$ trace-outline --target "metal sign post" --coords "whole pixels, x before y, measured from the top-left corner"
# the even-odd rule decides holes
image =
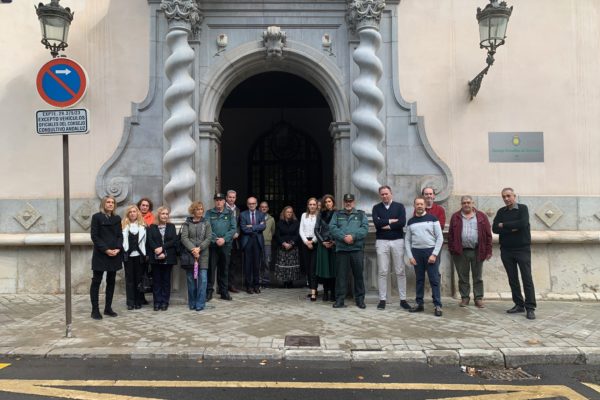
[[[36,113],[36,123],[38,134],[62,134],[63,166],[64,205],[64,239],[65,273],[65,301],[66,337],[72,337],[72,318],[71,251],[69,157],[69,134],[78,133],[86,133],[89,129],[87,118],[87,110],[63,110],[75,105],[84,97],[87,87],[87,76],[84,69],[75,61],[64,58],[58,58],[47,63],[39,70],[36,81],[38,93],[43,100],[52,106],[62,109],[56,111],[41,110]]]

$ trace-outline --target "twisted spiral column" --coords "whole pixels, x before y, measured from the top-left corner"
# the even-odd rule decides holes
[[[384,167],[384,157],[378,147],[384,138],[385,128],[378,115],[384,103],[384,95],[377,85],[382,75],[383,69],[382,64],[376,53],[380,46],[382,40],[379,31],[372,26],[362,28],[358,32],[360,43],[353,54],[353,59],[360,69],[359,75],[352,85],[352,89],[360,102],[352,114],[352,123],[357,127],[357,136],[351,146],[352,152],[358,161],[358,166],[352,174],[352,182],[359,191],[357,209],[370,210],[373,204],[379,202],[378,189],[381,185],[378,180],[378,176]]]
[[[195,87],[195,82],[192,78],[189,71],[194,58],[194,51],[188,43],[188,36],[191,30],[180,24],[172,27],[166,37],[167,43],[171,52],[165,63],[165,73],[171,83],[165,92],[164,103],[170,115],[163,125],[163,133],[170,146],[163,158],[163,165],[169,175],[170,179],[163,189],[164,198],[171,208],[171,216],[175,218],[182,218],[188,214],[187,209],[191,201],[190,193],[196,182],[196,175],[192,167],[192,158],[196,149],[196,143],[191,136],[193,125],[196,119],[196,112],[190,104]]]

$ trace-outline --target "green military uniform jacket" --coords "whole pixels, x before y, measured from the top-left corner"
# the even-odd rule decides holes
[[[363,210],[357,210],[354,208],[349,212],[345,210],[339,210],[334,213],[329,224],[330,233],[336,241],[335,251],[339,252],[356,251],[363,250],[364,246],[364,240],[368,233],[368,220]],[[351,245],[344,242],[344,236],[349,234],[352,235],[354,241]]]
[[[220,213],[214,208],[207,211],[206,216],[211,226],[212,230],[211,246],[215,244],[217,239],[221,237],[225,239],[225,246],[232,246],[232,240],[237,228],[237,222],[231,211],[226,208]]]

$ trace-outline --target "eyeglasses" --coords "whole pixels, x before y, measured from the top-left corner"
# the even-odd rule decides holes
[[[247,205],[255,205],[258,203],[247,203]]]

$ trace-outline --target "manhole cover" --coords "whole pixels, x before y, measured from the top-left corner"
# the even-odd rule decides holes
[[[512,369],[501,369],[487,368],[479,369],[472,367],[464,367],[464,372],[471,376],[481,377],[482,378],[492,380],[506,381],[523,380],[535,380],[540,379],[540,376],[532,375],[525,371],[520,368]]]
[[[320,336],[285,336],[285,346],[295,346],[316,347],[320,347]]]

